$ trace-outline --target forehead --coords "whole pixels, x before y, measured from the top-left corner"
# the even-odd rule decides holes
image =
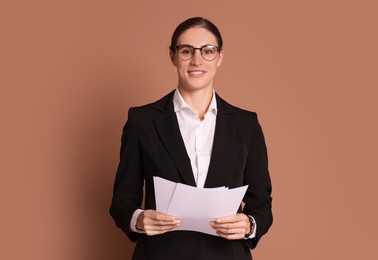
[[[217,41],[215,36],[208,30],[204,28],[194,27],[195,28],[190,28],[183,32],[179,37],[177,41],[177,45],[186,44],[188,44],[197,47],[202,46],[208,44],[217,45]]]

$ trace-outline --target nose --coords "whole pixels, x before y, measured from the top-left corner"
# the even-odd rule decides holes
[[[194,49],[193,57],[192,55],[191,61],[190,63],[194,65],[201,65],[203,61],[202,55],[201,54],[201,50],[196,49],[195,51]]]

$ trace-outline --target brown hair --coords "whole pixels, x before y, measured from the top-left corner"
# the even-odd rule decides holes
[[[180,24],[178,25],[173,34],[171,40],[170,50],[174,52],[176,47],[177,41],[181,34],[188,29],[195,27],[198,27],[203,28],[208,30],[216,37],[218,45],[219,48],[222,49],[223,43],[223,41],[220,33],[218,29],[213,23],[206,19],[202,17],[194,17],[186,20]]]

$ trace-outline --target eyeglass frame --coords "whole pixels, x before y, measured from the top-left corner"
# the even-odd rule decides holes
[[[204,45],[198,48],[195,48],[194,46],[187,44],[181,44],[183,45],[179,45],[175,46],[176,52],[182,47],[189,47],[193,49],[194,50],[193,53],[190,58],[186,59],[182,59],[180,56],[179,58],[184,61],[187,61],[193,58],[196,50],[199,50],[202,58],[207,61],[211,61],[215,60],[218,56],[218,54],[212,59],[211,60],[207,60],[203,55],[202,50],[207,47],[215,47],[218,53],[222,50],[222,48],[211,44]]]

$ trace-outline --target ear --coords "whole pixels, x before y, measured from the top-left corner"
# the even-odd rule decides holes
[[[221,67],[220,66],[222,63],[224,55],[224,50],[222,49],[219,53],[219,55],[217,63],[217,67]]]
[[[175,53],[171,50],[170,51],[170,58],[173,66],[174,65],[176,67]]]

